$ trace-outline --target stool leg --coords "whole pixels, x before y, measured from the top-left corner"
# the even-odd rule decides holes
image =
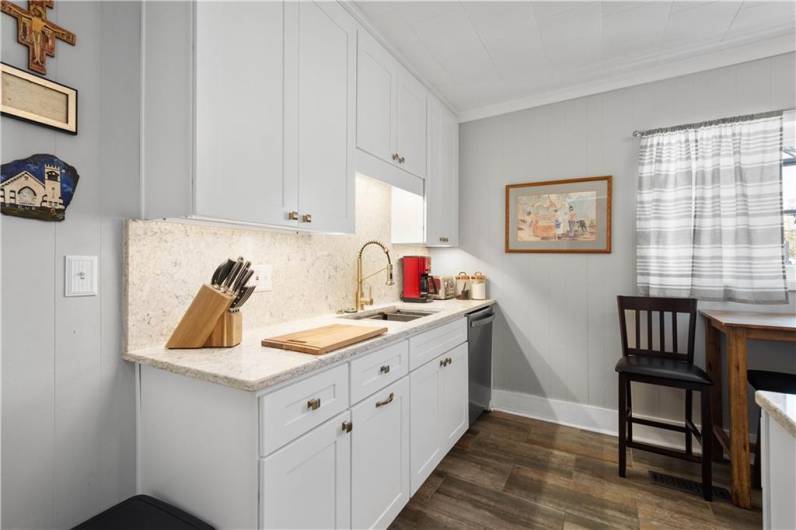
[[[627,415],[626,403],[627,389],[626,383],[624,375],[620,374],[618,380],[619,380],[618,395],[619,399],[618,412],[618,448],[619,452],[618,457],[618,472],[620,477],[626,477],[626,444],[625,434]]]
[[[686,390],[685,405],[686,428],[685,439],[685,448],[687,455],[693,455],[692,442],[692,437],[689,426],[692,422],[692,390]]]
[[[702,389],[700,393],[701,397],[701,410],[702,422],[701,433],[702,437],[701,441],[702,449],[702,480],[703,496],[706,501],[712,501],[712,454],[713,432],[710,401],[711,389],[708,387]]]
[[[632,417],[632,382],[628,379],[626,382],[626,409]],[[633,438],[633,431],[632,422],[626,420],[626,440],[632,442]]]

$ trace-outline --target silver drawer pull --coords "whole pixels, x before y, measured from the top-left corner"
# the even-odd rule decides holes
[[[446,364],[448,365],[452,364],[453,361],[452,358],[448,357],[446,360]]]
[[[375,405],[377,409],[378,408],[389,404],[394,400],[394,393],[391,392],[388,397],[387,399],[381,401],[377,401]]]
[[[342,424],[342,428],[343,432],[349,433],[352,431],[353,425],[351,421],[344,421]]]
[[[446,359],[443,359],[439,361],[440,368],[441,367],[445,367],[447,364]]]
[[[317,410],[321,405],[321,398],[315,398],[307,401],[307,408],[311,410]]]
[[[297,220],[299,219],[299,215],[298,211],[291,211],[287,213],[288,220]]]
[[[381,374],[388,374],[390,371],[391,367],[388,365],[384,365],[380,367],[379,372]]]

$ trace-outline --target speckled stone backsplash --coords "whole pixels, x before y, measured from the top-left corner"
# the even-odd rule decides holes
[[[165,343],[201,284],[208,282],[216,266],[228,257],[243,256],[254,264],[270,264],[273,270],[271,291],[254,293],[242,310],[245,328],[256,327],[331,313],[353,305],[356,273],[356,253],[364,242],[371,239],[381,240],[387,244],[396,267],[396,286],[386,287],[386,273],[376,275],[365,283],[372,288],[376,303],[399,301],[400,283],[398,258],[404,255],[427,255],[425,247],[390,245],[391,186],[359,175],[356,184],[356,233],[352,235],[329,235],[163,221],[128,221],[126,228],[126,352]],[[385,257],[377,247],[369,247],[365,253],[364,270],[366,274],[386,265]]]

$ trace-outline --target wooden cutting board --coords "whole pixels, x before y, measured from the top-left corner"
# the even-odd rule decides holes
[[[299,332],[263,339],[261,343],[264,346],[290,350],[317,355],[324,354],[380,335],[387,331],[387,327],[369,327],[340,324],[332,324]]]

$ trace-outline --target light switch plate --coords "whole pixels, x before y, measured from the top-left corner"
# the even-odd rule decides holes
[[[252,279],[255,284],[255,288],[254,292],[272,291],[272,266],[269,264],[258,264],[253,266],[254,273]]]
[[[95,296],[98,294],[98,260],[97,256],[65,256],[65,279],[64,284],[66,297]]]

